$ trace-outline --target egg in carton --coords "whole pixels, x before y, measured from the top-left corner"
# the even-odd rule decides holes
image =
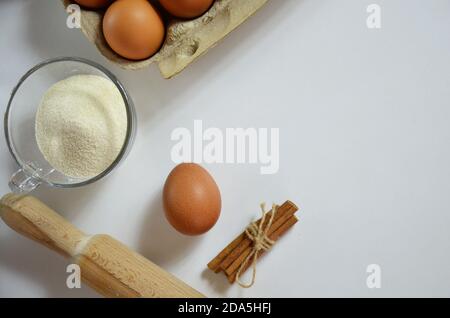
[[[125,69],[136,70],[147,67],[154,62],[157,63],[163,77],[168,79],[179,73],[200,56],[206,52],[263,6],[269,0],[216,0],[211,8],[201,16],[192,20],[182,20],[174,19],[169,22],[166,32],[166,39],[159,52],[147,59],[139,61],[128,60],[115,53],[108,45],[102,31],[102,18],[105,11],[81,10],[81,29],[90,42],[94,43],[102,55],[114,63]],[[69,0],[62,0],[66,8],[73,2]]]

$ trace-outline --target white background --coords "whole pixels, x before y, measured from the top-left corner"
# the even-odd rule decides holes
[[[450,2],[446,0],[320,0],[273,0],[255,16],[175,79],[168,81],[161,78],[156,66],[137,72],[121,70],[104,59],[79,31],[66,28],[64,10],[58,0],[1,0],[0,7],[0,107],[4,111],[12,88],[27,69],[44,59],[60,56],[81,56],[102,63],[120,78],[133,96],[139,117],[137,140],[129,157],[112,176],[96,184],[76,190],[39,189],[35,194],[86,232],[110,234],[209,296],[450,296],[450,150]],[[277,175],[261,176],[257,165],[206,165],[219,185],[224,199],[222,214],[216,226],[208,234],[197,238],[183,237],[171,229],[164,218],[161,205],[161,188],[168,173],[174,166],[170,159],[171,131],[178,126],[192,128],[194,119],[203,119],[205,127],[279,127],[281,167]],[[249,290],[229,286],[225,279],[205,270],[207,262],[258,214],[260,201],[280,203],[289,198],[300,206],[301,221],[258,265],[257,283]],[[17,234],[0,221],[0,296],[49,297],[97,296],[88,287],[69,291],[65,286],[67,260]],[[0,144],[0,193],[8,193],[7,180],[16,167],[2,137]],[[380,3],[382,10],[382,30],[369,30],[366,26],[366,7],[371,3]],[[374,262],[382,267],[382,289],[371,290],[366,287],[366,267]]]

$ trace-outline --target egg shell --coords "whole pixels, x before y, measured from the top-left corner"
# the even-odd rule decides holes
[[[176,17],[189,19],[197,17],[201,15],[207,11],[213,4],[214,0],[159,0],[160,4],[171,14]]]
[[[115,0],[74,0],[76,3],[84,7],[91,9],[96,9],[103,8],[112,3]]]
[[[199,235],[204,233],[211,229],[215,224],[219,217],[221,209],[221,197],[219,189],[215,181],[206,169],[197,164],[191,163],[184,163],[175,167],[168,176],[163,189],[163,203],[166,217],[170,224],[179,232],[186,235]]]
[[[165,38],[165,26],[159,14],[147,0],[117,0],[108,8],[103,18],[103,31],[105,38],[111,49],[121,56],[133,60],[140,60],[148,58],[158,52]]]

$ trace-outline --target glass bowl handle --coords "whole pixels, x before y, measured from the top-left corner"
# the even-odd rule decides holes
[[[12,192],[17,193],[28,193],[34,190],[42,183],[42,179],[40,177],[42,169],[35,168],[33,164],[27,163],[21,168],[12,175],[9,182],[9,186]]]

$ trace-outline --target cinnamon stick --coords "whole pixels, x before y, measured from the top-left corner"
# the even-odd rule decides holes
[[[245,233],[242,233],[237,237],[228,245],[212,260],[206,265],[212,270],[217,273],[221,270],[220,265],[220,264],[231,252],[234,248],[236,248],[245,237]]]
[[[230,283],[234,283],[236,280],[237,272],[247,256],[251,253],[251,247],[247,247],[235,262],[233,262],[233,271],[231,271],[231,265],[226,271],[227,276],[228,274],[228,279]],[[298,218],[294,215],[291,215],[289,219],[285,222],[269,236],[269,239],[276,241],[284,234],[295,224],[298,222]],[[252,265],[252,261],[249,261],[242,270],[241,274],[245,273]],[[266,253],[262,250],[257,253],[257,260]],[[227,270],[230,269],[230,271]]]
[[[246,238],[246,236],[245,232],[243,232],[237,237],[227,246],[212,260],[206,265],[212,270],[217,273],[221,271],[222,269],[220,266],[221,262]],[[272,212],[268,212],[266,216],[266,220],[271,217]],[[261,218],[257,220],[256,224],[259,225],[262,220],[262,218]]]
[[[239,243],[236,247],[234,247],[230,253],[220,262],[219,268],[225,271],[248,247],[252,244],[252,240],[245,236]],[[292,216],[298,209],[296,205],[290,201],[287,201],[278,208],[273,221],[274,222],[269,230],[269,234],[272,228],[276,229],[275,225],[279,227],[279,226]],[[269,222],[270,217],[269,213],[265,219],[267,223],[265,225]]]
[[[274,240],[272,237],[274,236],[274,232],[275,232],[289,220],[293,215],[293,213],[285,213],[271,225],[267,232],[267,236],[270,240]],[[240,267],[241,264],[245,259],[250,252],[251,250],[251,245],[249,245],[249,246],[245,248],[243,252],[224,270],[227,275],[229,275],[233,273],[236,269]],[[249,252],[245,254],[245,251]]]
[[[212,270],[217,273],[221,271],[222,269],[220,265],[228,255],[246,239],[246,235],[244,231],[238,236],[228,245],[213,259],[206,265]],[[295,204],[287,200],[284,204],[278,207],[278,211],[274,218],[274,222],[282,216],[282,211],[289,210],[293,208],[298,209]],[[266,223],[270,219],[271,213],[270,211],[266,216],[265,221]],[[261,217],[255,224],[259,225],[262,219]]]

